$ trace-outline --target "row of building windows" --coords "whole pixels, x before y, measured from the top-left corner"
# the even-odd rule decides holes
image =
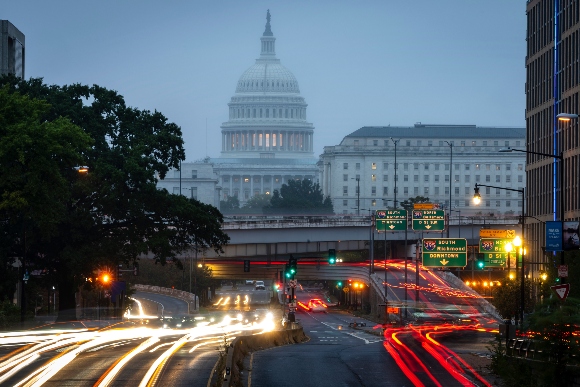
[[[263,177],[263,182],[268,183],[272,180],[277,183],[284,181],[293,180],[300,181],[304,179],[312,180],[313,176],[295,176],[297,177],[286,176],[285,179],[280,176],[273,176],[275,177],[267,176],[254,176],[253,178],[253,182],[260,183]],[[239,176],[230,177],[232,176],[222,176],[222,183],[229,183],[231,179],[231,181],[238,184],[241,180],[245,183],[251,183],[252,177],[248,176],[241,177]]]
[[[302,109],[295,108],[291,109],[285,108],[286,109],[278,108],[280,109],[272,108],[273,109],[267,108],[230,108],[230,118],[271,118],[269,117],[275,118],[306,119],[306,109]]]
[[[514,201],[510,200],[501,201],[503,200],[484,200],[477,206],[479,207],[483,206],[488,207],[514,207],[517,209],[521,208],[522,204],[521,200]],[[454,207],[459,207],[463,205],[465,207],[469,207],[473,205],[471,200],[454,200]],[[349,200],[344,199],[342,203],[344,207],[348,207],[354,205],[356,206],[356,200],[354,200],[354,203],[349,203]],[[377,199],[372,199],[371,203],[372,207],[377,206]],[[381,203],[379,205],[383,206],[387,203]],[[517,201],[517,206],[515,205]]]
[[[437,195],[441,194],[440,187],[433,187],[433,191],[430,187],[414,187],[397,187],[397,193],[399,193],[401,188],[403,189],[403,194],[409,194],[410,188],[414,189],[413,190],[413,194],[416,195],[422,194],[427,195],[431,193]],[[504,195],[508,197],[512,195],[512,191],[495,188],[495,196]],[[378,187],[378,190],[382,188],[382,192],[383,196],[389,195],[389,189],[386,185],[382,187]],[[463,187],[464,194],[468,195],[473,193],[473,187]],[[349,186],[343,186],[343,196],[349,196]],[[377,196],[377,186],[371,186],[371,196]],[[454,187],[454,194],[459,196],[461,188],[459,187]],[[485,194],[490,195],[491,191],[490,187],[485,187]],[[444,187],[444,192],[447,196],[449,193],[449,187]],[[355,187],[355,194],[358,194],[358,187]],[[523,190],[523,186],[518,189]],[[394,194],[394,188],[393,191]]]
[[[471,146],[492,146],[496,147],[500,146],[500,141],[498,140],[491,141],[483,140],[479,142],[475,140],[461,140],[458,145],[462,147]],[[423,140],[415,140],[414,142],[411,140],[405,140],[405,146],[433,146],[436,142],[432,140],[428,140],[424,143]],[[379,139],[374,139],[370,140],[363,140],[363,145],[367,145],[367,141],[372,141],[372,146],[379,146],[381,143]],[[390,139],[382,139],[382,146],[386,147],[393,145]],[[438,146],[442,147],[444,146],[448,147],[447,141],[446,141],[442,140],[437,142]],[[360,146],[362,141],[354,138],[353,143],[354,146]],[[509,147],[512,145],[509,140],[504,141],[502,146]],[[517,147],[521,146],[521,141],[516,139],[515,144],[516,148]],[[454,141],[448,141],[452,146],[457,146]],[[402,146],[403,144],[398,145]]]
[[[283,88],[297,88],[298,84],[295,82],[273,81],[266,80],[266,82],[262,81],[242,81],[238,84],[241,87],[253,89],[251,88],[262,88],[266,87],[267,88],[272,87],[285,89]]]
[[[502,164],[483,164],[478,163],[474,164],[463,164],[463,171],[470,171],[473,165],[474,170],[500,170],[511,171],[512,167],[512,163]],[[443,165],[445,170],[449,170],[449,163],[444,164],[436,163],[397,163],[398,167],[402,164],[404,171],[411,169],[415,170],[419,170],[421,166],[423,170],[429,170],[432,165],[435,170],[440,170],[440,166]],[[370,165],[370,170],[377,170],[379,163],[371,162]],[[389,170],[389,162],[382,162],[382,170]],[[461,170],[461,163],[454,163],[454,170]],[[517,164],[517,171],[524,171],[524,165],[522,164]],[[356,171],[361,169],[361,162],[354,163]],[[343,166],[344,171],[349,169],[349,163],[344,162]],[[394,163],[390,163],[394,166]]]
[[[243,193],[243,197],[240,197],[240,190],[236,189],[235,189],[231,191],[231,193],[233,197],[238,197],[239,199],[246,200],[250,199],[252,191],[248,190],[244,190]],[[253,192],[253,196],[259,195],[262,194],[268,195],[272,194],[270,190],[266,189],[262,191],[256,188]],[[230,190],[228,189],[224,189],[223,192],[223,200],[227,200],[230,195]]]
[[[434,182],[441,182],[440,175],[436,175],[424,174],[423,177],[423,182],[430,182],[431,176],[432,176]],[[491,175],[485,175],[484,181],[482,179],[482,175],[474,175],[475,177],[474,182],[492,182],[492,178]],[[351,179],[361,181],[360,174],[353,178],[350,178],[348,174],[343,174],[343,181],[348,181]],[[472,175],[463,175],[463,183],[470,183]],[[505,175],[504,179],[506,183],[512,183],[512,175]],[[495,183],[502,183],[502,175],[495,175]],[[370,181],[373,182],[377,181],[377,174],[370,174]],[[402,182],[409,182],[409,176],[407,173],[402,176]],[[517,183],[523,183],[523,175],[517,175]],[[419,182],[420,175],[413,175],[413,182]],[[389,181],[389,175],[382,175],[382,181]],[[454,175],[454,182],[460,182],[460,175]],[[450,175],[444,175],[444,182],[449,182]],[[401,181],[400,176],[393,176],[393,181]]]

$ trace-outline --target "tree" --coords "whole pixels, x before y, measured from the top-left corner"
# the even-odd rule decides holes
[[[243,208],[248,209],[262,210],[262,209],[270,204],[271,196],[272,195],[266,194],[259,194],[252,196],[243,206]]]
[[[275,190],[270,202],[270,206],[265,208],[265,212],[274,213],[307,214],[334,214],[333,205],[330,196],[324,197],[320,188],[319,184],[315,183],[308,179],[301,180],[303,181],[291,180],[287,184],[283,184],[280,191]]]
[[[237,196],[228,196],[226,200],[224,201],[220,201],[220,209],[223,211],[236,210],[240,208],[239,200]]]
[[[38,122],[56,122],[82,128],[80,139],[71,143],[71,149],[55,149],[52,154],[57,163],[42,174],[34,171],[35,164],[24,165],[18,173],[29,178],[6,182],[2,179],[1,193],[3,198],[19,197],[28,185],[38,190],[52,177],[58,182],[54,194],[61,198],[52,209],[33,195],[20,209],[26,213],[37,207],[40,217],[26,224],[27,258],[31,265],[48,270],[59,285],[59,320],[75,319],[75,291],[94,271],[107,265],[113,268],[120,263],[131,263],[143,255],[150,255],[162,265],[169,261],[182,265],[177,256],[194,245],[219,251],[229,238],[220,228],[224,216],[214,207],[156,188],[157,179],[165,176],[169,168],[178,168],[184,154],[180,128],[157,111],[151,112],[126,106],[123,97],[115,92],[96,85],[90,87],[77,84],[67,86],[45,85],[41,79],[22,80],[8,76],[0,79],[0,83],[12,94],[24,94],[33,99],[42,100],[49,108],[38,114]],[[81,177],[70,172],[79,159],[80,154],[84,163],[90,167],[90,174]],[[7,142],[27,142],[27,136],[14,130]],[[17,234],[13,223],[4,228],[4,235]],[[23,154],[41,152],[43,147],[34,145]],[[27,122],[21,118],[15,120],[15,125],[23,127]],[[54,138],[55,143],[68,144],[68,139]],[[11,159],[8,154],[0,153],[0,161]],[[7,152],[9,147],[1,147],[0,152]],[[14,218],[13,212],[1,214]],[[58,211],[56,216],[50,215],[50,211]],[[11,114],[10,109],[3,114]]]
[[[430,199],[427,197],[419,196],[415,196],[417,197],[410,198],[400,203],[403,208],[408,211],[409,211],[413,210],[414,204],[417,203],[429,203]]]
[[[81,128],[72,124],[68,118],[44,119],[51,108],[46,102],[30,98],[17,92],[12,92],[7,85],[0,89],[0,169],[0,217],[3,221],[0,227],[0,263],[3,268],[0,272],[0,299],[12,299],[17,278],[16,274],[6,268],[11,267],[17,256],[22,266],[26,265],[30,254],[34,254],[33,244],[37,240],[58,236],[58,224],[65,219],[73,185],[75,185],[77,176],[73,166],[81,165],[84,161],[83,153],[89,151],[92,140]]]

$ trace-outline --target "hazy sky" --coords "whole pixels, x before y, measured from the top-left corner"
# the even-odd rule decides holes
[[[218,157],[221,150],[220,124],[228,120],[228,102],[234,93],[238,79],[260,54],[260,40],[266,21],[266,10],[270,9],[272,30],[276,38],[276,56],[297,77],[302,95],[308,104],[307,118],[315,127],[315,157],[325,146],[338,144],[344,136],[363,126],[411,126],[416,122],[439,124],[475,124],[479,126],[525,126],[525,42],[526,21],[524,0],[381,0],[373,1],[319,0],[302,1],[220,0],[208,1],[132,0],[67,1],[59,0],[4,1],[0,9],[0,18],[9,20],[26,35],[26,78],[43,77],[48,84],[95,84],[119,91],[129,106],[150,110],[157,109],[182,128],[188,162],[207,156]]]

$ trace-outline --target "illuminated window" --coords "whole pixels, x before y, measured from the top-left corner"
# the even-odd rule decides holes
[[[371,165],[371,169],[374,170],[376,170],[377,166],[375,165],[377,164],[373,162]]]
[[[376,181],[376,176],[377,175],[373,174],[371,176],[371,181],[374,181],[372,182]]]

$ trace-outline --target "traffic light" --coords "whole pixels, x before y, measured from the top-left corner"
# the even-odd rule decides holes
[[[291,255],[289,261],[289,270],[293,278],[297,271],[297,258],[296,258]]]
[[[334,249],[329,249],[328,254],[328,261],[329,265],[334,265],[336,262],[336,250]]]
[[[250,272],[250,260],[244,260],[244,272]]]
[[[284,277],[285,275],[286,279],[290,279],[292,278],[292,274],[290,269],[290,265],[289,264],[285,264]]]
[[[478,254],[477,258],[477,262],[476,262],[478,270],[479,269],[484,269],[485,267],[485,262],[483,254]]]

